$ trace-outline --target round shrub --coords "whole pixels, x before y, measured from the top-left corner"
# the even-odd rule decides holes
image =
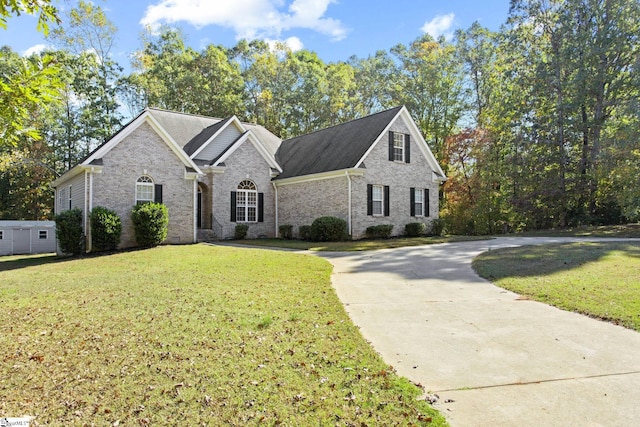
[[[416,222],[412,222],[414,223],[409,223],[405,225],[405,232],[406,236],[411,237],[416,237],[420,236],[424,234],[426,230],[426,226],[424,223]]]
[[[108,251],[116,249],[120,242],[122,228],[121,219],[115,212],[103,207],[97,206],[91,211],[90,215],[92,251]]]
[[[249,226],[246,224],[238,224],[235,227],[234,239],[239,240],[244,239],[247,235]]]
[[[344,240],[347,235],[347,228],[346,221],[339,218],[328,216],[321,217],[314,220],[311,226],[311,237],[313,241],[337,241]]]
[[[138,245],[144,247],[148,247],[157,246],[167,238],[169,217],[167,208],[164,204],[158,203],[146,203],[135,206],[132,212],[132,219],[134,228],[135,238]]]
[[[431,226],[430,234],[434,236],[440,236],[443,234],[446,223],[445,222],[442,218],[437,218],[432,221]]]
[[[81,210],[76,208],[62,212],[55,217],[56,229],[56,233],[60,248],[63,253],[68,254],[78,255],[82,253],[84,248],[84,235],[82,227],[83,216]]]
[[[311,226],[309,225],[304,225],[299,227],[298,235],[301,240],[309,241],[312,239]]]
[[[291,240],[293,237],[293,226],[291,225],[280,225],[279,227],[279,231],[280,237],[287,240]]]
[[[385,239],[390,237],[392,231],[394,226],[391,224],[381,224],[379,225],[371,226],[366,229],[366,235],[368,238],[379,239]]]

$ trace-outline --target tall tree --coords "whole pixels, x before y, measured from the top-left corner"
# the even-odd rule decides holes
[[[84,79],[91,83],[81,88],[76,84],[76,96],[82,99],[81,116],[85,130],[85,137],[94,140],[94,145],[106,139],[118,130],[122,118],[119,109],[116,85],[122,71],[122,67],[114,61],[111,55],[117,32],[117,28],[107,17],[102,7],[80,0],[77,5],[68,12],[65,24],[54,29],[48,38],[61,48],[69,51],[81,61],[83,68],[74,71],[84,74]]]
[[[143,42],[143,48],[135,53],[134,67],[135,71],[129,82],[135,84],[144,96],[148,105],[178,111],[221,117],[232,115],[242,115],[242,98],[243,82],[238,65],[230,60],[225,49],[210,45],[200,53],[186,46],[183,36],[179,31],[168,27],[163,27],[158,35],[147,34]]]
[[[57,75],[60,69],[52,56],[47,54],[40,56],[35,55],[29,58],[22,58],[8,47],[1,47],[0,52],[0,152],[3,147],[14,147],[21,138],[39,139],[41,135],[38,127],[34,125],[33,118],[38,112],[49,108],[57,103],[62,84]]]
[[[417,39],[408,47],[401,44],[390,49],[398,61],[397,76],[392,92],[392,99],[398,104],[405,104],[412,114],[424,136],[431,145],[439,159],[443,159],[444,143],[447,137],[455,131],[466,107],[466,97],[462,64],[455,54],[455,47],[442,38],[437,41],[426,35]],[[442,164],[446,172],[446,164]]]

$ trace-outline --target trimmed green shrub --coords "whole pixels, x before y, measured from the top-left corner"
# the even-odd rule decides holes
[[[293,237],[293,226],[291,225],[280,225],[279,228],[279,233],[280,237],[284,239],[291,240]]]
[[[344,240],[347,236],[347,222],[339,218],[328,216],[316,218],[311,225],[311,240],[316,241],[337,241]]]
[[[414,223],[409,223],[405,225],[405,235],[409,237],[416,237],[420,236],[424,234],[426,230],[426,226],[424,223],[416,222],[412,222]]]
[[[246,238],[249,226],[250,225],[244,224],[236,224],[235,229],[234,238],[238,240]]]
[[[390,237],[392,231],[394,226],[391,224],[381,224],[379,225],[371,226],[366,229],[366,237],[370,238],[379,239],[385,239]]]
[[[434,219],[431,223],[431,226],[430,235],[437,236],[441,236],[443,233],[445,227],[445,223],[444,219],[440,218],[436,218],[438,219]]]
[[[60,248],[63,253],[68,254],[78,255],[82,253],[84,249],[84,235],[82,227],[83,216],[81,210],[76,208],[62,212],[55,217],[56,229],[56,233]]]
[[[299,227],[299,232],[298,232],[300,240],[310,241],[312,238],[311,225],[304,225]]]
[[[120,243],[122,228],[121,219],[115,212],[101,206],[97,206],[90,212],[91,236],[91,243],[92,241],[91,251],[106,251],[115,250]]]
[[[134,228],[135,238],[138,245],[144,247],[150,247],[159,245],[167,238],[169,218],[167,207],[161,203],[145,203],[134,206],[132,213],[132,219]]]

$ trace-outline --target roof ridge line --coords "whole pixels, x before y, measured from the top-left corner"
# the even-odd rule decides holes
[[[295,136],[282,141],[283,142],[289,141],[295,139],[313,134],[331,129],[336,127],[366,119],[372,118],[372,117],[398,109],[399,110],[403,108],[403,106],[397,106],[392,108],[384,110],[371,114],[344,122],[327,127],[313,131],[308,133]]]

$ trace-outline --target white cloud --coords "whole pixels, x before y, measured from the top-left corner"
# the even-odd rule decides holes
[[[216,25],[234,29],[237,38],[262,38],[279,37],[283,31],[299,28],[310,29],[329,36],[337,41],[346,37],[347,30],[339,20],[325,17],[328,6],[336,0],[260,0],[211,1],[207,0],[161,0],[154,4],[148,6],[140,24],[156,28],[163,23],[169,23],[186,22],[197,27],[203,27],[209,25]]]
[[[35,45],[30,47],[23,52],[22,51],[22,56],[24,57],[28,57],[35,54],[38,54],[50,47],[44,44],[37,44]]]
[[[275,50],[277,44],[281,43],[287,47],[293,52],[301,50],[305,47],[302,42],[298,37],[290,37],[285,40],[279,40],[265,39],[271,50]]]
[[[445,15],[439,15],[424,24],[421,30],[436,39],[442,35],[449,39],[454,35],[450,30],[452,26],[455,17],[454,13],[450,13]]]

